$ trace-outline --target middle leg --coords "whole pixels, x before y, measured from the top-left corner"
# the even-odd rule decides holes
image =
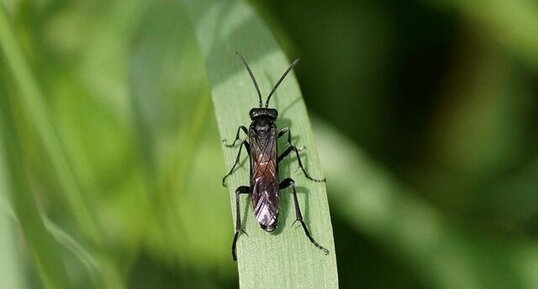
[[[246,150],[248,155],[250,155],[250,146],[248,142],[249,141],[244,140],[242,143],[243,146],[241,146],[236,157],[234,164],[228,173],[223,177],[222,182],[222,184],[225,188],[226,186],[226,181],[227,177],[231,175],[234,170],[239,163],[239,161],[241,153],[243,147],[244,146]]]
[[[313,178],[308,174],[303,165],[297,148],[294,145],[290,144],[290,146],[278,157],[278,161],[279,163],[293,151],[296,155],[298,161],[299,167],[303,172],[307,178],[313,181],[318,182],[326,182],[326,178],[321,179],[317,179]]]

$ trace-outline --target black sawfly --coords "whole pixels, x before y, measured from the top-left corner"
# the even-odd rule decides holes
[[[270,92],[263,108],[261,95],[258,84],[245,58],[236,52],[247,70],[253,82],[259,98],[259,107],[251,109],[249,114],[252,121],[248,130],[244,125],[239,126],[233,143],[229,144],[224,140],[225,147],[234,147],[239,140],[240,146],[233,166],[223,178],[222,183],[226,187],[226,178],[230,176],[240,161],[243,146],[249,155],[250,163],[250,186],[239,186],[235,191],[236,211],[235,231],[232,246],[232,258],[237,261],[236,246],[239,235],[244,232],[241,227],[240,208],[240,194],[246,194],[250,195],[256,218],[262,229],[268,232],[272,232],[277,228],[279,213],[279,195],[281,190],[291,187],[296,213],[296,222],[300,222],[307,237],[313,245],[328,255],[329,251],[314,240],[304,221],[298,201],[295,185],[295,181],[291,177],[279,182],[279,163],[291,153],[294,152],[297,158],[299,167],[308,179],[317,182],[325,182],[325,179],[315,179],[308,174],[303,165],[297,147],[292,144],[290,128],[284,128],[278,132],[276,122],[278,115],[278,110],[268,107],[270,98],[287,75],[300,59],[297,59],[287,68]],[[278,151],[277,140],[287,134],[288,147],[279,156]],[[248,140],[240,140],[241,130],[248,136]]]

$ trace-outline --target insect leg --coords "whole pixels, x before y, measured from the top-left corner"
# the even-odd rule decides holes
[[[245,139],[242,143],[243,146],[242,146],[241,145],[239,150],[234,164],[228,173],[223,177],[222,181],[222,185],[225,187],[226,187],[226,183],[225,182],[227,177],[231,175],[233,171],[239,162],[240,157],[241,153],[243,147],[244,146],[248,154],[250,154],[250,148],[249,144]]]
[[[288,134],[287,141],[289,145],[292,145],[291,140],[291,134],[290,129],[286,127],[287,128],[284,128],[280,131],[278,133],[278,138],[282,137],[283,135],[287,133]]]
[[[287,142],[290,146],[292,145],[291,138],[291,134],[290,129],[286,127],[287,128],[284,128],[278,132],[278,138],[282,137],[283,135],[287,133]],[[303,147],[301,147],[297,149],[300,151],[301,151],[305,148]]]
[[[236,218],[235,231],[233,240],[232,245],[232,256],[234,261],[238,260],[237,259],[236,250],[236,244],[240,233],[245,233],[241,228],[240,207],[240,194],[250,194],[250,188],[247,186],[241,186],[236,189],[235,193],[236,201]]]
[[[239,135],[242,130],[248,137],[248,131],[246,127],[242,125],[238,127],[236,135],[234,140],[232,144],[231,145],[227,144],[227,140],[225,139],[222,141],[225,145],[227,147],[231,147],[235,146],[236,143],[239,139],[240,141]]]
[[[312,244],[322,251],[326,254],[328,254],[329,250],[322,246],[314,240],[309,231],[303,219],[303,217],[300,209],[296,191],[294,179],[288,178],[280,182],[279,189],[282,190],[291,186],[292,193],[294,201],[296,214],[296,218],[295,222],[300,222],[303,228],[306,235]]]
[[[286,157],[293,151],[295,152],[298,161],[299,167],[303,172],[307,178],[313,181],[318,182],[326,182],[326,180],[325,178],[321,179],[315,179],[310,176],[306,171],[302,163],[298,150],[294,145],[290,144],[290,145],[278,158],[278,162],[279,162]]]

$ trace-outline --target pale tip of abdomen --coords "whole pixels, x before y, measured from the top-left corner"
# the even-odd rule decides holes
[[[261,224],[260,225],[261,228],[267,232],[272,232],[276,230],[277,226],[276,222],[275,224],[272,224],[268,226]]]

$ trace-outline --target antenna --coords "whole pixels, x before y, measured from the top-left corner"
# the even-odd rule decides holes
[[[301,59],[297,58],[286,70],[281,77],[277,82],[269,94],[266,101],[265,106],[267,109],[269,101],[271,97],[274,93],[280,84],[290,71],[299,61]],[[261,108],[261,104],[260,102],[260,106]]]
[[[259,99],[259,106],[261,109],[262,105],[262,98],[257,81],[256,80],[248,64],[242,55],[235,51],[235,52],[240,58],[247,70],[253,82],[257,92]],[[267,108],[267,105],[266,106]]]

